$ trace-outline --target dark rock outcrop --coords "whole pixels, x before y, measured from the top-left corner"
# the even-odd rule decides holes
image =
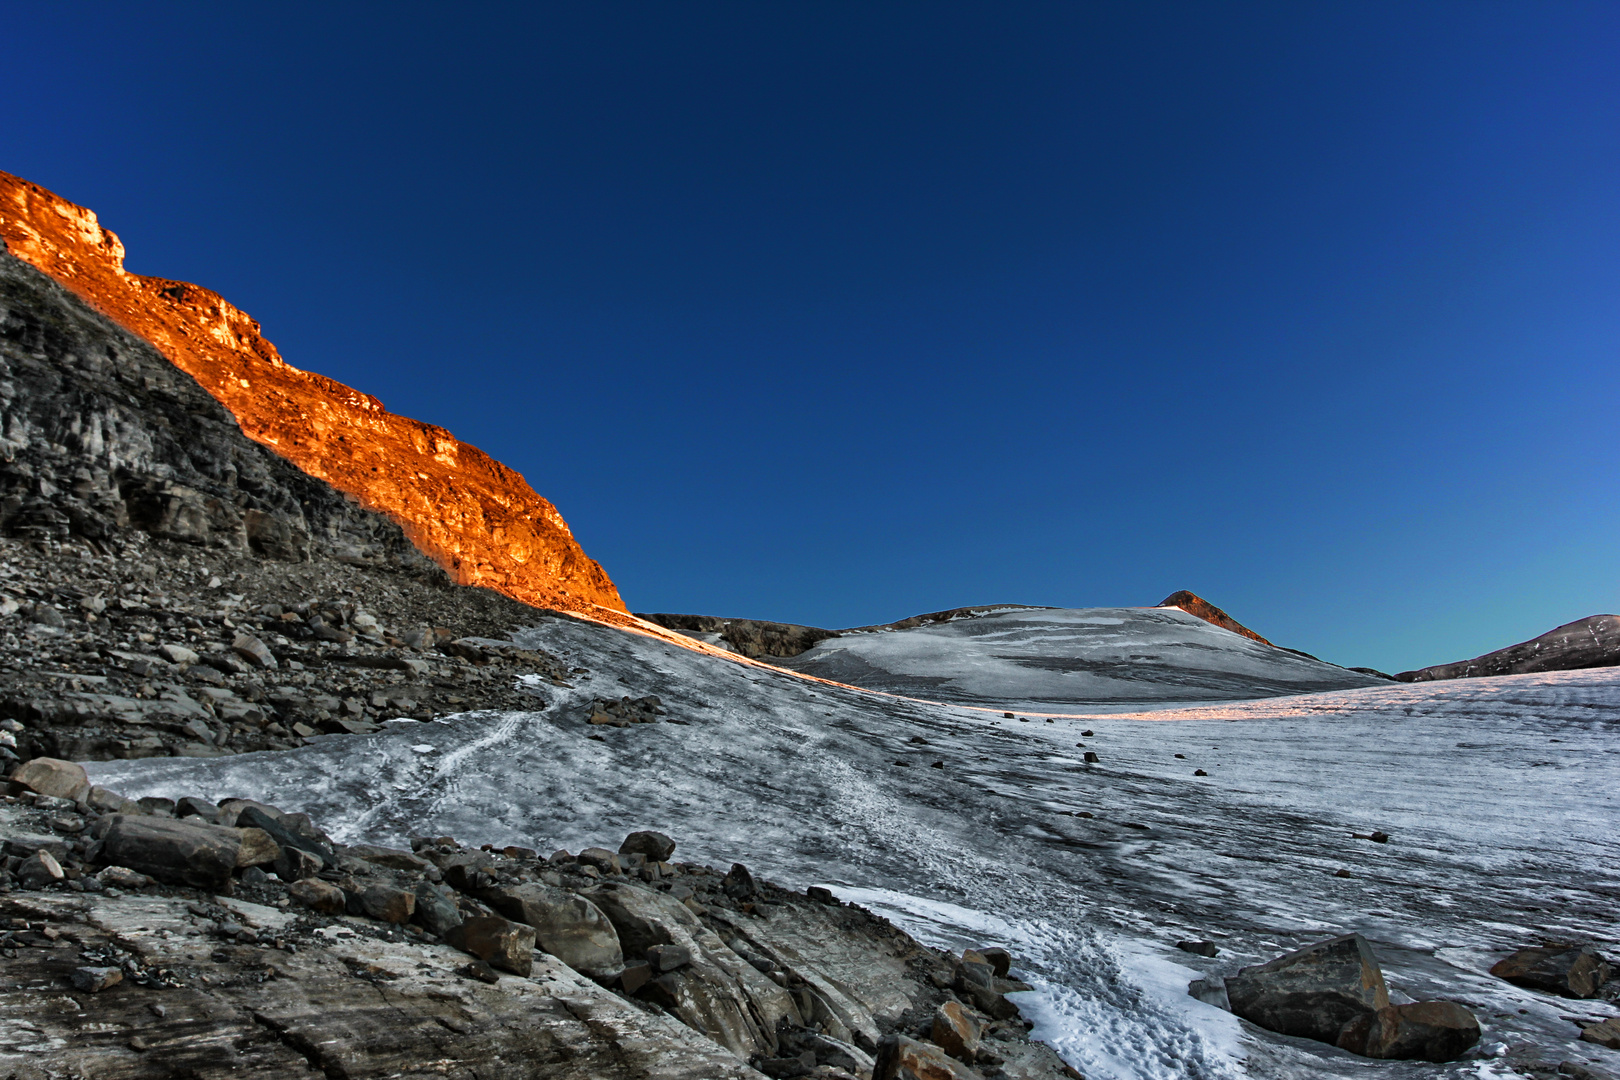
[[[734,653],[753,659],[764,659],[797,656],[823,640],[838,636],[837,632],[814,627],[757,620],[660,613],[638,613],[637,617],[697,639],[723,645]]]
[[[1398,673],[1393,677],[1403,683],[1583,669],[1620,665],[1620,616],[1604,614],[1587,617],[1558,627],[1536,638],[1468,660]]]
[[[1362,1056],[1378,1059],[1442,1062],[1455,1060],[1470,1049],[1481,1037],[1481,1028],[1471,1012],[1455,1002],[1439,1000],[1392,1005],[1369,1015],[1365,1014],[1346,1024],[1336,1041],[1339,1047]]]

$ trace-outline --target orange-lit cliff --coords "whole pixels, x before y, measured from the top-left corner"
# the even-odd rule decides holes
[[[114,234],[100,226],[95,214],[25,180],[0,171],[0,235],[10,253],[50,275],[130,331],[146,339],[233,412],[245,433],[298,466],[399,523],[413,542],[462,584],[487,586],[526,603],[619,621],[626,607],[605,571],[584,553],[554,506],[532,490],[522,476],[438,427],[389,413],[376,398],[286,364],[252,319],[214,293],[194,285],[126,273],[123,246]]]
[[[1207,622],[1267,645],[1274,644],[1238,622],[1221,609],[1189,591],[1180,590],[1163,600],[1157,607],[1176,607]]]

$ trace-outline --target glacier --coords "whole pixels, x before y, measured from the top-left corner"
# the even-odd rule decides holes
[[[1033,989],[1018,1001],[1044,1038],[1087,1078],[1254,1077],[1508,1077],[1516,1062],[1617,1060],[1614,1052],[1578,1042],[1569,1015],[1613,1016],[1612,1003],[1555,1000],[1490,978],[1486,968],[1506,950],[1547,938],[1586,939],[1614,951],[1620,876],[1615,784],[1620,775],[1620,671],[1610,669],[1417,684],[1388,684],[1234,701],[1171,673],[1172,691],[1144,682],[1096,707],[1055,707],[1048,668],[1026,667],[1033,681],[958,685],[981,705],[901,697],[818,680],[567,617],[549,615],[513,637],[585,669],[566,689],[530,681],[534,710],[391,723],[374,736],[324,736],[297,750],[206,759],[166,758],[86,764],[96,782],[133,796],[251,797],[309,813],[342,841],[400,844],[411,834],[450,834],[466,841],[577,849],[652,827],[676,837],[683,860],[737,862],[788,886],[826,885],[939,947],[1004,943]],[[1327,1046],[1264,1033],[1186,995],[1186,983],[1352,929],[1372,939],[1396,998],[1454,997],[1476,1011],[1486,1035],[1468,1059],[1447,1065],[1369,1062]],[[613,729],[583,723],[594,698],[650,695],[663,699],[666,722]],[[1179,939],[1213,940],[1222,952],[1212,960],[1176,950]],[[1386,831],[1385,845],[1353,837]]]

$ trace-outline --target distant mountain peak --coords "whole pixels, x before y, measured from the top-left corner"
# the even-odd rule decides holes
[[[1264,644],[1273,645],[1270,641],[1241,624],[1221,609],[1188,590],[1180,590],[1161,601],[1156,607],[1174,607],[1212,624]]]

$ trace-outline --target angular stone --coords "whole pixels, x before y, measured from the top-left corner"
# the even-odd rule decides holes
[[[258,668],[266,670],[279,668],[279,662],[266,645],[256,637],[242,633],[237,633],[232,641],[231,647],[234,653]]]
[[[421,872],[427,870],[431,864],[426,860],[410,852],[399,849],[362,844],[350,846],[347,850],[347,854],[360,858],[375,865],[391,869]]]
[[[237,867],[257,866],[274,863],[281,855],[282,849],[265,830],[253,827],[235,829],[241,840],[241,847],[237,857]]]
[[[1388,994],[1380,968],[1368,942],[1358,933],[1331,939],[1285,955],[1261,965],[1246,967],[1224,980],[1233,1013],[1273,1032],[1334,1043],[1345,1024],[1389,1006]]]
[[[654,831],[637,831],[629,834],[619,849],[620,855],[639,854],[654,862],[664,862],[670,858],[676,847],[675,842],[667,835]]]
[[[1351,1020],[1341,1030],[1336,1043],[1342,1049],[1371,1058],[1394,1060],[1422,1060],[1436,1063],[1455,1060],[1480,1040],[1481,1030],[1472,1012],[1455,1002],[1437,1000],[1389,1006]]]
[[[587,898],[545,884],[532,883],[482,890],[477,895],[504,917],[533,927],[538,946],[575,970],[590,976],[610,977],[624,966],[624,953],[615,927],[598,907]]]
[[[647,963],[654,973],[662,974],[688,966],[691,962],[691,951],[682,945],[654,945],[645,951]]]
[[[361,895],[361,905],[368,917],[378,920],[402,925],[410,921],[415,909],[416,898],[413,893],[391,886],[379,883],[367,887]]]
[[[972,1062],[979,1046],[982,1031],[981,1026],[960,1003],[954,1000],[947,1000],[935,1012],[930,1033],[930,1039],[952,1057],[965,1062]]]
[[[89,809],[101,813],[139,813],[139,804],[105,788],[92,786],[84,799]]]
[[[1009,977],[1012,958],[1007,949],[996,947],[994,948],[984,948],[977,950],[986,962],[990,964],[995,977],[1004,979]]]
[[[421,882],[415,890],[416,904],[413,919],[429,932],[442,939],[451,930],[462,923],[463,919],[450,894],[441,887],[428,882]]]
[[[535,930],[529,926],[511,922],[503,918],[479,916],[466,921],[448,932],[444,938],[446,943],[472,955],[496,968],[527,977],[532,971]]]
[[[159,653],[172,664],[179,665],[193,665],[199,662],[200,658],[199,654],[188,648],[177,644],[165,643],[158,647]]]
[[[579,862],[594,867],[603,873],[617,873],[620,869],[620,861],[616,853],[600,847],[589,847],[582,850],[578,856]]]
[[[336,886],[313,877],[296,881],[288,889],[289,895],[293,901],[317,911],[329,914],[342,914],[346,909],[346,900],[343,890]]]
[[[722,880],[721,887],[725,894],[737,900],[748,900],[755,896],[757,890],[750,872],[744,864],[736,863]]]
[[[872,1080],[980,1080],[981,1074],[965,1064],[952,1059],[939,1047],[900,1035],[887,1035],[878,1042]]]
[[[70,979],[75,989],[88,993],[97,993],[121,982],[123,978],[123,971],[117,967],[101,967],[83,966],[73,970]]]
[[[218,824],[221,816],[220,810],[217,806],[197,797],[188,796],[177,801],[175,808],[175,817],[182,818],[195,816],[210,824]]]
[[[15,872],[19,884],[26,888],[40,888],[63,881],[65,876],[64,872],[56,858],[48,850],[40,849],[21,862]]]
[[[91,786],[84,768],[73,762],[44,757],[37,757],[17,767],[10,777],[11,783],[39,794],[77,801],[88,793]]]
[[[1614,1018],[1608,1018],[1596,1024],[1589,1025],[1584,1027],[1580,1036],[1581,1040],[1603,1046],[1615,1050],[1620,1050],[1620,1019]]]
[[[136,871],[120,866],[106,866],[94,876],[103,886],[135,891],[143,889],[152,884],[153,879]]]
[[[167,883],[218,889],[227,882],[236,868],[242,842],[238,830],[170,818],[144,817],[119,814],[112,816],[103,839],[98,861],[108,864],[128,867]]]
[[[1216,974],[1190,981],[1188,988],[1189,995],[1205,1003],[1227,1011],[1232,1010],[1225,986],[1225,980]]]
[[[264,830],[279,846],[296,848],[322,860],[323,865],[334,865],[334,851],[330,843],[320,838],[307,835],[294,827],[289,819],[293,816],[285,815],[278,820],[256,805],[243,805],[237,813],[235,822],[238,827],[250,827]],[[229,810],[232,804],[228,802],[222,809]]]
[[[1489,973],[1514,984],[1575,998],[1593,998],[1610,975],[1610,967],[1596,950],[1585,946],[1562,945],[1521,949],[1492,966]]]
[[[291,883],[314,877],[320,872],[324,865],[319,858],[305,851],[291,847],[281,847],[273,865],[274,872],[283,882]]]

